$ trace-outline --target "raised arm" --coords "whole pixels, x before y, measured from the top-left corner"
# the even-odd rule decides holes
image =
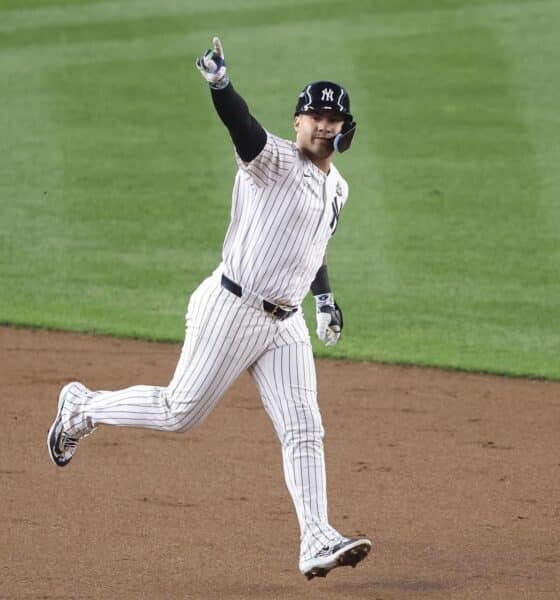
[[[226,125],[239,156],[245,162],[250,162],[259,155],[266,143],[267,137],[266,131],[250,113],[247,104],[234,88],[228,77],[222,44],[218,37],[213,37],[213,50],[207,50],[196,62],[197,67],[210,86],[212,98],[215,108],[222,121]]]

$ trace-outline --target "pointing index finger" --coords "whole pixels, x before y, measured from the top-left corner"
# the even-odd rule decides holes
[[[222,44],[219,38],[220,37],[215,36],[213,39],[213,43],[214,51],[217,55],[223,58],[224,57],[223,48]]]

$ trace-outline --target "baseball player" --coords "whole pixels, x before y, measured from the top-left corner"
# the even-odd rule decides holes
[[[349,149],[356,126],[353,120],[347,90],[326,80],[307,85],[298,97],[294,117],[295,143],[272,135],[259,124],[229,80],[220,39],[214,38],[213,47],[196,60],[196,66],[209,84],[213,105],[232,138],[238,168],[232,192],[231,221],[224,241],[221,265],[192,293],[187,310],[185,342],[173,378],[167,387],[140,385],[117,391],[91,391],[79,382],[68,383],[60,392],[57,413],[48,435],[48,450],[55,465],[64,466],[70,462],[80,441],[101,424],[149,428],[165,431],[188,431],[207,416],[231,384],[247,369],[253,378],[281,443],[285,480],[295,507],[301,533],[299,569],[307,578],[322,577],[338,566],[356,566],[371,550],[371,541],[365,537],[345,538],[328,521],[322,420],[317,402],[316,376],[309,334],[300,308],[305,295],[311,290],[316,299],[317,335],[328,346],[338,342],[344,321],[329,284],[325,255],[328,241],[336,229],[340,212],[348,197],[348,185],[331,161],[334,153]]]

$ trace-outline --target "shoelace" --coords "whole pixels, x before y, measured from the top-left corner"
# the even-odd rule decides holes
[[[79,440],[76,438],[70,436],[62,431],[58,445],[59,449],[62,453],[68,450],[73,449],[77,447]]]

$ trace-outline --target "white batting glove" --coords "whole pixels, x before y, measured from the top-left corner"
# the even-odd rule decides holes
[[[207,51],[200,57],[196,61],[196,66],[202,75],[213,89],[223,89],[229,84],[229,78],[226,71],[226,64],[222,45],[219,37],[213,37],[213,49]]]
[[[317,332],[318,338],[328,346],[332,346],[336,344],[340,338],[343,325],[343,319],[341,310],[334,300],[333,293],[315,295],[316,306]]]

